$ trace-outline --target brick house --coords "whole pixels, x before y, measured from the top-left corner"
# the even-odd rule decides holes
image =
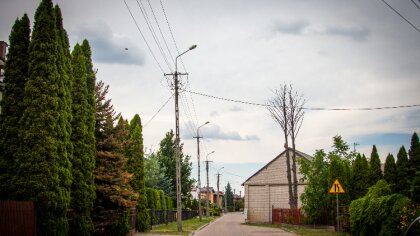
[[[286,151],[284,151],[250,177],[242,184],[245,190],[245,217],[247,222],[256,223],[271,223],[272,219],[272,208],[290,208],[289,202],[286,159]],[[300,196],[303,192],[306,183],[299,181],[298,187],[298,195],[299,197],[298,204],[299,209],[301,205]],[[312,160],[311,156],[296,150],[297,158],[304,158],[308,160]],[[300,180],[303,176],[298,172],[297,177]],[[292,157],[292,149],[289,148],[290,157]],[[299,172],[299,165],[297,162],[297,169]]]

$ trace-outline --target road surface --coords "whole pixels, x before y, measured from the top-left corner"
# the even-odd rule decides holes
[[[260,235],[267,236],[294,236],[294,234],[276,228],[262,227],[243,225],[240,223],[244,223],[244,215],[241,213],[228,213],[218,219],[202,229],[202,230],[195,232],[194,236],[256,236]]]

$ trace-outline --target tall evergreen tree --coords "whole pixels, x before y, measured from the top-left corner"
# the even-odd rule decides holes
[[[68,121],[69,115],[66,111],[67,107],[60,107],[67,103],[61,95],[65,95],[65,89],[66,81],[62,81],[58,64],[60,50],[58,50],[58,38],[55,12],[51,0],[43,0],[36,11],[34,28],[29,48],[29,79],[26,84],[24,94],[24,103],[25,109],[20,123],[21,127],[20,131],[21,143],[17,160],[19,173],[14,181],[18,188],[16,192],[19,199],[34,200],[37,211],[37,235],[67,235],[68,225],[66,215],[70,202],[71,173],[67,150],[69,144]]]
[[[396,191],[406,196],[409,196],[410,184],[408,177],[409,171],[408,161],[407,154],[406,150],[404,146],[402,146],[399,151],[397,157],[396,168],[397,172],[396,181],[397,185],[395,187]]]
[[[147,209],[147,201],[145,189],[145,179],[143,142],[141,121],[139,116],[140,115],[136,114],[130,123],[129,128],[129,133],[131,141],[128,152],[129,154],[128,158],[127,167],[128,172],[133,173],[133,178],[131,182],[131,185],[135,191],[139,193],[139,199],[137,203],[137,229],[142,232],[148,229],[150,219],[148,210]]]
[[[9,48],[7,58],[5,65],[4,92],[0,105],[1,109],[0,116],[0,199],[12,199],[15,185],[11,181],[16,174],[18,166],[15,166],[14,160],[19,147],[20,140],[18,136],[20,127],[19,122],[24,110],[23,101],[23,95],[25,84],[28,78],[28,69],[30,33],[30,24],[28,16],[26,14],[20,19],[16,19],[9,37]]]
[[[72,171],[73,177],[71,207],[75,212],[75,222],[73,232],[76,235],[90,235],[93,231],[93,226],[90,213],[93,208],[95,197],[95,189],[93,176],[93,172],[95,164],[95,160],[91,148],[96,148],[90,144],[90,140],[93,133],[89,133],[88,126],[93,124],[88,124],[89,118],[93,115],[88,103],[88,97],[86,63],[86,58],[79,44],[76,44],[72,53],[72,65],[74,82],[72,88],[72,96],[73,100],[72,107],[73,115],[71,140],[73,144],[73,157],[72,162],[73,166]]]
[[[349,193],[352,195],[352,199],[357,199],[362,197],[367,193],[369,186],[369,166],[366,157],[359,154],[358,153],[354,162],[353,161],[352,171],[353,169],[352,182],[351,180],[352,186],[352,191]]]
[[[396,165],[395,160],[392,154],[389,153],[386,159],[384,169],[384,177],[385,181],[389,184],[393,192],[394,192],[396,187],[397,181],[396,183],[397,175],[397,169]]]
[[[369,168],[370,186],[375,185],[378,180],[382,179],[381,163],[380,160],[377,149],[375,145],[373,145],[373,146],[370,159]]]
[[[176,181],[175,160],[175,152],[174,148],[175,144],[174,134],[172,130],[166,133],[165,137],[160,143],[160,148],[157,154],[158,160],[160,167],[161,171],[163,171],[166,178],[172,183],[170,185],[173,189],[169,192],[165,193],[172,197],[175,197],[176,190],[176,186],[175,179]],[[191,177],[192,164],[188,155],[184,156],[183,151],[183,143],[180,146],[180,153],[181,181],[182,185],[181,186],[182,200],[185,204],[185,201],[190,198],[190,191],[193,185],[194,181]]]
[[[130,184],[132,176],[130,173],[126,172],[124,168],[127,162],[127,158],[120,152],[124,149],[119,136],[124,130],[120,127],[114,127],[113,123],[120,115],[115,115],[116,113],[109,99],[106,98],[108,87],[99,81],[96,89],[97,93],[96,122],[97,126],[95,131],[98,144],[95,172],[96,196],[97,196],[92,217],[95,225],[95,234],[102,235],[110,232],[114,235],[125,235],[128,233],[127,222],[128,218],[127,213],[128,209],[135,207],[138,199],[138,194],[134,192]]]
[[[410,180],[413,180],[416,174],[416,172],[420,171],[420,145],[419,138],[416,132],[414,132],[411,139],[411,144],[409,152],[409,156],[410,176]]]
[[[228,182],[226,187],[225,198],[226,196],[227,207],[231,208],[232,209],[233,209],[233,205],[234,197],[230,183]]]

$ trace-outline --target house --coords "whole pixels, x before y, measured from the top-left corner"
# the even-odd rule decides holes
[[[271,161],[246,180],[243,184],[245,191],[245,210],[246,214],[245,217],[248,222],[255,223],[272,223],[272,208],[290,208],[289,201],[286,158],[286,150],[285,150]],[[298,194],[299,198],[298,203],[298,207],[301,207],[300,195],[302,194],[306,183],[299,181],[298,185]],[[308,160],[312,160],[312,157],[306,154],[296,150],[296,154],[297,158],[304,158]],[[303,176],[299,173],[297,175],[298,180],[300,180]],[[292,149],[289,148],[290,157],[292,157]],[[299,164],[297,162],[296,164],[299,171]]]
[[[217,194],[215,192],[213,188],[214,187],[209,187],[207,192],[207,187],[202,187],[204,188],[200,188],[200,199],[205,201],[206,199],[206,195],[208,195],[209,203],[212,204],[215,202],[215,197],[213,196]]]

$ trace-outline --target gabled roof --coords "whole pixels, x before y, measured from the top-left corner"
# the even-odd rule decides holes
[[[251,176],[245,181],[241,184],[242,186],[253,177],[259,173],[272,163],[282,156],[286,153],[286,150],[285,150],[276,157],[264,166]],[[298,156],[299,156],[306,159],[307,160],[312,160],[313,158],[313,157],[307,154],[297,150],[295,150],[297,155]],[[293,151],[293,149],[292,148],[288,148],[289,151]]]

